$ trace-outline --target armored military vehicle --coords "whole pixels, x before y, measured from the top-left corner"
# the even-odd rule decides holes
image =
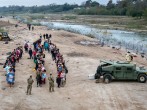
[[[104,82],[107,82],[108,83],[115,79],[118,80],[137,80],[138,82],[145,83],[147,79],[147,69],[145,69],[142,67],[136,67],[136,64],[128,63],[129,62],[113,61],[106,61],[102,60],[101,59],[100,64],[98,67],[95,75],[95,79],[99,79],[102,75],[103,77]]]

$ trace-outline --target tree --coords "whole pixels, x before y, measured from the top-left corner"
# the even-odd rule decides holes
[[[85,4],[85,7],[90,7],[92,2],[92,0],[87,0]]]
[[[91,4],[92,7],[96,7],[95,6],[99,7],[101,5],[97,2],[95,1],[94,0]]]
[[[147,8],[146,8],[143,14],[143,15],[146,21],[147,19]]]
[[[109,0],[108,4],[107,5],[107,9],[111,9],[115,7],[115,5],[112,0]]]

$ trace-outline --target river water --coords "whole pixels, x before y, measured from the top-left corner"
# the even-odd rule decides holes
[[[76,33],[84,35],[91,36],[97,38],[99,43],[102,44],[112,47],[120,48],[124,48],[128,51],[129,51],[142,54],[143,52],[147,57],[147,35],[144,35],[142,34],[129,31],[116,30],[104,29],[100,29],[94,28],[90,26],[74,24],[75,23],[71,23],[55,22],[42,22],[34,21],[36,22],[32,22],[32,24],[36,24],[40,23],[42,25],[46,26],[50,29],[61,30],[65,30],[67,31]],[[21,21],[25,23],[27,23],[27,20],[25,19],[20,18],[22,17],[17,16],[16,19]]]
[[[93,28],[89,26],[74,24],[70,23],[56,22],[41,22],[41,24],[46,26],[50,29],[64,30],[72,32],[77,33],[84,35],[92,36],[98,39],[100,43],[103,43],[108,46],[113,47],[120,48],[122,47],[128,50],[128,51],[132,51],[138,53],[147,53],[147,48],[146,50],[147,44],[147,35],[143,35],[139,33],[132,32],[119,30],[111,30],[101,29]]]

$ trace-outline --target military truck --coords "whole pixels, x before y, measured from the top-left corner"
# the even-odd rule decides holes
[[[9,37],[7,32],[1,32],[0,35],[0,41],[10,41],[11,40],[10,37]]]
[[[95,75],[95,79],[99,79],[102,75],[103,79],[103,81],[109,83],[113,80],[136,80],[141,83],[145,83],[147,79],[147,69],[145,69],[142,67],[136,67],[136,64],[128,63],[129,62],[115,61],[110,61],[112,60],[108,61],[102,60],[101,59],[100,64],[98,67]]]

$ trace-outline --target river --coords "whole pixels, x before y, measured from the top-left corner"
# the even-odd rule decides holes
[[[43,22],[39,22],[36,20],[31,24],[36,24],[40,23],[42,25],[46,26],[50,29],[61,30],[65,30],[67,31],[76,33],[84,35],[91,36],[97,38],[100,44],[104,43],[102,44],[109,46],[109,47],[124,48],[128,51],[129,51],[142,54],[146,54],[147,52],[147,35],[143,35],[143,34],[130,31],[115,30],[107,29],[100,29],[92,27],[93,26],[80,25],[72,23],[56,22],[47,22],[41,21]],[[22,18],[18,16],[17,15],[16,19],[25,23],[27,23],[27,20]]]
[[[128,51],[132,51],[138,53],[147,53],[147,48],[146,50],[147,44],[147,35],[144,35],[139,33],[126,31],[118,30],[99,29],[88,26],[75,24],[71,23],[55,22],[41,22],[41,24],[48,27],[49,29],[64,30],[72,32],[81,34],[83,35],[92,36],[98,39],[101,44],[102,42],[106,45],[112,47],[123,47],[127,49]]]

